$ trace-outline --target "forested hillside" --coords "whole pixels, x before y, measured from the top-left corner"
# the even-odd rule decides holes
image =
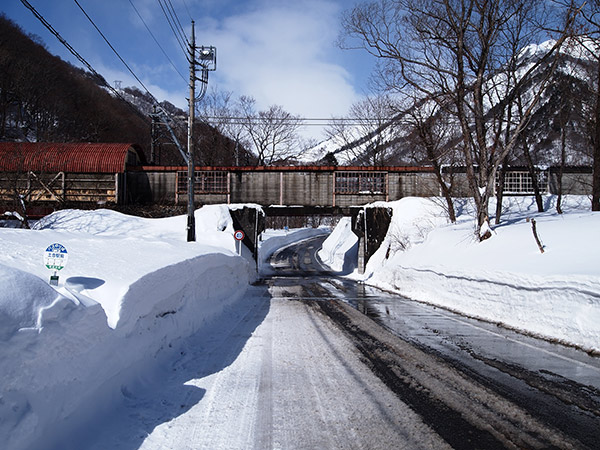
[[[128,142],[137,143],[143,148],[147,161],[151,161],[151,143],[153,139],[150,115],[153,109],[152,98],[136,88],[124,88],[120,93],[122,99],[107,90],[105,81],[49,53],[39,37],[28,34],[8,18],[0,14],[0,141],[61,142]],[[196,138],[196,162],[202,165],[232,165],[234,160],[234,144],[213,128],[198,122],[195,127]],[[156,125],[154,134],[155,152],[155,163],[165,165],[181,165],[184,161],[163,125]],[[161,106],[171,115],[180,117],[174,130],[183,146],[186,142],[186,113],[167,102],[162,102]],[[251,157],[244,152],[245,161]]]
[[[453,117],[454,113],[434,105],[432,100],[416,99],[412,102],[402,102],[393,96],[381,95],[366,99],[354,105],[346,119],[354,122],[354,126],[337,125],[330,130],[330,139],[319,145],[322,155],[330,151],[342,164],[365,165],[430,165],[433,158],[438,159],[442,165],[465,164],[458,150],[461,132],[459,125]],[[552,60],[538,68],[532,82],[522,85],[521,98],[532,98],[536,83],[548,76],[549,82],[525,127],[518,145],[507,157],[506,163],[515,166],[528,166],[527,150],[533,164],[539,167],[557,166],[564,164],[571,166],[591,166],[593,158],[593,137],[595,122],[593,111],[595,103],[594,78],[598,70],[597,62],[591,60],[582,49],[572,43],[559,56],[554,67]],[[503,104],[499,102],[488,109],[486,117],[490,127]],[[486,95],[493,100],[493,93],[504,82],[491,79],[488,83],[490,87]],[[543,56],[543,50],[530,54],[528,59],[537,60]],[[497,79],[507,76],[502,71]],[[516,116],[518,112],[518,105],[513,107]]]
[[[98,86],[98,80],[94,80],[91,75],[49,53],[38,37],[28,35],[15,24],[5,17],[0,17],[0,140],[50,141],[135,142],[146,147],[150,139],[150,119],[136,112],[121,100],[115,98]]]

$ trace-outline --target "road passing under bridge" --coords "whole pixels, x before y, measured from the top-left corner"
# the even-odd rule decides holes
[[[600,361],[576,350],[554,345],[418,303],[341,278],[321,266],[315,255],[323,236],[275,252],[261,282],[251,288],[244,307],[217,324],[212,329],[187,341],[179,357],[166,367],[163,376],[144,389],[124,391],[124,403],[89,440],[89,449],[144,449],[256,449],[287,448],[352,449],[597,448],[597,431],[600,427]]]

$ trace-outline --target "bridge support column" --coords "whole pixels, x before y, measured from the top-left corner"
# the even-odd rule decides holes
[[[363,274],[370,258],[380,247],[386,235],[390,225],[393,212],[392,208],[382,207],[367,207],[352,208],[352,231],[359,237],[358,266],[359,273]]]
[[[265,214],[259,207],[255,208],[246,206],[241,208],[231,209],[230,212],[235,230],[242,230],[245,235],[243,242],[247,248],[251,250],[255,261],[257,261],[258,253],[258,242],[260,234],[265,230]]]

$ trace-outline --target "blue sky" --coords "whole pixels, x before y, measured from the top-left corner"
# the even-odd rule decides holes
[[[351,104],[367,93],[369,75],[375,62],[365,51],[340,49],[336,45],[342,12],[354,4],[353,0],[170,0],[188,37],[192,17],[196,24],[196,40],[198,45],[213,45],[217,47],[217,71],[210,74],[209,86],[256,98],[258,107],[262,109],[274,104],[282,105],[289,112],[308,118],[337,116],[345,114]],[[167,99],[181,108],[186,106],[188,64],[157,0],[109,0],[77,0],[136,74],[159,100]],[[120,79],[124,87],[138,84],[86,18],[73,0],[28,0],[54,28],[110,83]],[[80,65],[19,0],[4,0],[0,10],[27,32],[40,36],[51,53]],[[176,67],[177,71],[162,52],[130,3],[134,5]]]

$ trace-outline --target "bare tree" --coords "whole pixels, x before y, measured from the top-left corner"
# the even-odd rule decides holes
[[[247,140],[244,123],[241,119],[243,114],[240,108],[240,102],[234,101],[232,92],[211,89],[200,104],[201,108],[198,112],[198,118],[215,129],[219,134],[228,137],[233,143],[233,159],[236,166],[248,164],[249,158],[246,149],[250,147],[250,143]]]
[[[588,0],[585,4],[579,17],[582,25],[582,32],[579,38],[580,43],[586,50],[589,58],[593,60],[595,64],[595,73],[591,75],[590,83],[594,92],[591,119],[591,133],[590,140],[592,145],[593,151],[592,200],[592,211],[600,211],[600,41],[600,0]]]
[[[544,210],[543,201],[539,185],[538,178],[539,171],[535,166],[532,156],[531,157],[530,145],[527,133],[521,133],[519,140],[520,145],[523,151],[529,174],[531,181],[538,212],[543,212]],[[517,109],[520,117],[524,113],[523,104],[523,96],[520,92],[517,96]]]
[[[533,79],[541,69],[550,64],[565,40],[567,25],[572,25],[573,13],[571,8],[566,9],[565,25],[541,58],[522,51],[541,37],[536,33],[546,14],[546,2],[539,0],[491,0],[482,2],[477,0],[380,0],[373,3],[358,5],[344,16],[343,23],[346,39],[357,39],[360,46],[380,59],[380,76],[388,88],[398,92],[409,91],[434,100],[447,112],[455,117],[460,126],[461,146],[466,166],[467,179],[477,212],[477,235],[481,241],[491,236],[488,208],[490,199],[494,194],[496,172],[504,159],[515,147],[524,128],[549,80],[549,74]],[[512,124],[506,120],[506,113],[514,109],[515,95],[527,84],[530,92],[521,117]],[[511,66],[518,68],[517,84],[510,86],[511,95],[498,98],[502,83],[511,83],[511,78],[500,74]]]
[[[354,164],[361,165],[382,166],[388,164],[394,139],[397,129],[394,118],[398,109],[389,95],[382,94],[380,95],[368,96],[358,101],[352,105],[346,117],[332,120],[332,124],[326,131],[327,135],[347,154]]]
[[[298,131],[302,123],[302,119],[286,111],[280,105],[272,105],[267,110],[255,112],[256,101],[251,97],[242,96],[239,103],[242,116],[242,123],[249,140],[252,144],[257,155],[257,166],[268,165],[296,156],[300,152]]]
[[[428,162],[432,165],[442,196],[445,200],[448,217],[452,223],[456,223],[456,214],[452,198],[453,192],[453,167],[456,163],[455,150],[450,144],[456,130],[456,125],[451,122],[451,117],[441,113],[440,107],[434,102],[424,102],[418,107],[414,107],[406,114],[405,121],[408,126],[415,133],[415,145],[421,149],[426,156]],[[444,167],[449,168],[448,173],[444,174]]]

